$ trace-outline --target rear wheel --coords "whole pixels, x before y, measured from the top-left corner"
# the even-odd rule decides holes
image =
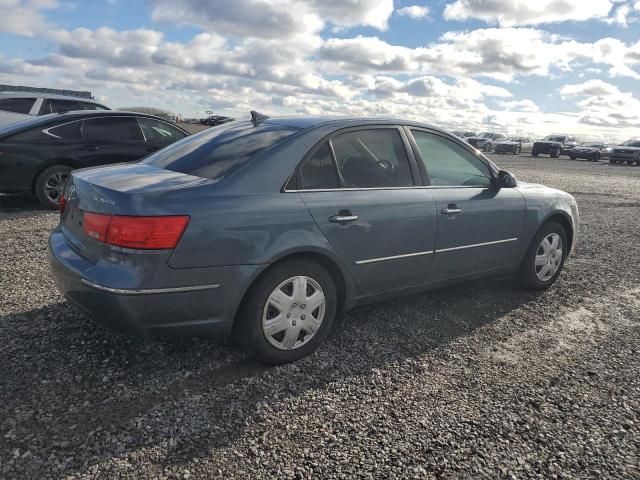
[[[560,154],[560,151],[558,150],[554,150],[550,151],[550,157],[553,158],[559,158]]]
[[[532,151],[532,156],[537,157],[539,154],[537,151]]]
[[[576,156],[574,155],[570,155],[570,159],[572,160],[576,160]]]
[[[236,334],[258,360],[268,364],[276,365],[295,361],[311,354],[329,333],[335,319],[337,307],[337,293],[333,278],[323,267],[314,262],[302,260],[293,260],[275,266],[262,275],[251,288],[239,313]]]
[[[542,226],[532,241],[528,249],[520,268],[519,275],[521,284],[526,288],[534,290],[541,290],[550,287],[555,281],[559,275],[563,267],[565,258],[568,251],[568,245],[566,233],[563,227],[559,224],[555,222],[550,222]]]
[[[59,205],[61,195],[62,195],[64,186],[72,170],[71,167],[64,165],[55,165],[42,171],[36,179],[34,193],[41,204],[50,209],[57,209]]]
[[[516,146],[514,149],[513,154],[515,155],[519,155],[521,151],[521,147],[520,146]]]
[[[595,152],[592,157],[592,161],[596,162],[600,160],[600,156],[601,156],[599,152]]]

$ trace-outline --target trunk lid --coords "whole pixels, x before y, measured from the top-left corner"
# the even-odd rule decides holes
[[[173,205],[169,198],[171,193],[198,186],[213,183],[209,180],[165,170],[144,164],[124,164],[120,165],[78,170],[73,172],[65,188],[66,207],[61,216],[61,228],[66,238],[78,253],[86,258],[96,261],[116,248],[90,238],[84,233],[83,224],[84,213],[89,212],[113,215],[144,216],[186,214],[179,205]]]

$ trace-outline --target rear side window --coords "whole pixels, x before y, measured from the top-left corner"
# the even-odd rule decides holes
[[[413,186],[413,181],[407,155],[400,135],[397,129],[372,129],[370,130],[361,130],[345,133],[337,136],[332,139],[337,165],[346,188],[368,188]]]
[[[34,98],[7,98],[3,99],[0,99],[0,110],[24,114],[29,114],[33,106],[36,99]]]
[[[82,137],[84,141],[91,142],[116,143],[127,141],[137,141],[141,140],[141,134],[135,117],[106,117],[87,120],[84,121],[82,127]]]
[[[234,122],[218,126],[188,137],[150,156],[142,162],[161,168],[181,173],[212,179],[222,178],[238,168],[253,157],[283,140],[298,130],[286,126],[266,123]]]
[[[68,123],[55,127],[46,130],[49,134],[62,139],[79,139],[82,137],[81,132],[81,121],[77,121]]]
[[[305,161],[300,169],[300,176],[302,184],[302,189],[329,189],[338,188],[338,179],[333,159],[327,141],[322,146],[317,149],[314,154]]]

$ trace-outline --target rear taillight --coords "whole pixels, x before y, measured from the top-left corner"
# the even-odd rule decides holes
[[[98,241],[117,246],[138,249],[170,249],[175,248],[183,233],[189,221],[189,216],[127,216],[109,215],[85,212],[83,218],[83,228],[86,235]]]
[[[59,203],[58,207],[61,215],[65,210],[67,202],[66,198],[65,198],[64,194],[62,194],[59,199]]]

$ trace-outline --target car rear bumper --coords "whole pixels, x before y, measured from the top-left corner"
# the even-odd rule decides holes
[[[231,331],[237,307],[251,276],[250,272],[256,270],[245,266],[216,268],[212,280],[194,285],[165,286],[150,288],[123,288],[91,278],[90,271],[96,267],[92,262],[80,256],[69,244],[61,231],[54,231],[49,238],[49,257],[52,273],[59,290],[64,296],[98,323],[118,332],[143,335],[204,335],[227,336]],[[112,275],[105,275],[102,268],[102,277],[107,278],[117,278],[117,271]],[[120,267],[116,264],[112,267],[116,270]]]

